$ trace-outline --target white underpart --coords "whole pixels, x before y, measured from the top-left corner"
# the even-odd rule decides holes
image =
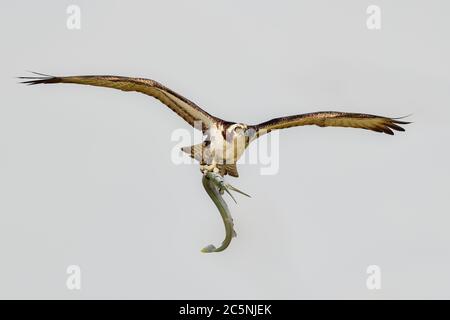
[[[211,127],[208,131],[208,136],[211,142],[208,148],[205,149],[205,153],[206,159],[209,159],[209,163],[220,164],[232,164],[236,162],[242,155],[245,150],[245,139],[243,135],[241,136],[233,135],[233,139],[231,143],[226,140],[223,136],[221,127]]]

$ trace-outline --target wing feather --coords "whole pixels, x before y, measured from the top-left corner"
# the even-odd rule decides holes
[[[19,78],[27,80],[21,83],[32,85],[41,84],[64,83],[69,83],[105,87],[117,89],[124,91],[133,91],[142,93],[154,97],[167,106],[192,126],[194,127],[196,121],[200,121],[202,126],[202,130],[206,130],[214,123],[220,120],[202,109],[193,102],[182,96],[170,89],[155,81],[150,79],[102,75],[80,76],[57,77],[38,74],[41,76],[35,77],[21,77]]]
[[[398,131],[404,131],[406,130],[399,125],[405,125],[411,122],[400,121],[401,118],[392,118],[368,114],[328,111],[324,112],[319,112],[276,118],[251,127],[256,130],[258,137],[273,130],[282,129],[296,126],[315,125],[322,127],[347,127],[358,128],[375,131],[376,132],[382,132],[390,135],[394,134],[393,130]]]

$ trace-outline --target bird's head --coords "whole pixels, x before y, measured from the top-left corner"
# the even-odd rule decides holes
[[[234,140],[239,137],[244,137],[247,129],[247,125],[240,123],[234,123],[227,128],[226,133],[226,140],[231,143]]]
[[[227,128],[227,133],[231,133],[239,135],[244,134],[246,129],[247,129],[247,125],[240,123],[235,123],[231,125]]]

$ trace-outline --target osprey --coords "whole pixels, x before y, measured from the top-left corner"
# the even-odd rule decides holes
[[[159,83],[151,79],[103,75],[71,76],[60,77],[36,73],[36,77],[19,77],[26,80],[21,82],[29,85],[63,83],[69,83],[112,88],[127,91],[139,92],[156,98],[177,114],[192,126],[202,131],[206,138],[202,143],[181,149],[200,162],[200,170],[204,173],[211,172],[238,177],[236,163],[250,143],[259,137],[274,130],[307,125],[360,128],[393,135],[393,130],[400,131],[405,131],[401,126],[411,122],[400,121],[401,118],[392,118],[368,114],[329,111],[309,113],[276,118],[256,125],[251,125],[237,122],[225,121],[208,113],[193,102]]]

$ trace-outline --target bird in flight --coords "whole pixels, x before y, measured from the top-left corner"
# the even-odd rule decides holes
[[[393,118],[368,114],[331,111],[314,112],[277,118],[255,125],[223,120],[210,114],[191,101],[170,89],[151,79],[104,75],[66,76],[62,77],[33,73],[37,76],[29,77],[20,77],[24,83],[29,85],[44,84],[67,83],[96,86],[143,93],[157,99],[168,107],[195,128],[201,130],[206,138],[200,143],[195,145],[182,148],[182,150],[200,162],[200,169],[202,173],[214,172],[223,176],[228,175],[238,177],[236,163],[250,143],[261,136],[274,130],[307,125],[315,125],[321,127],[347,127],[365,129],[387,134],[393,135],[395,131],[406,131],[399,125],[405,125],[411,122],[399,121],[403,118]]]

